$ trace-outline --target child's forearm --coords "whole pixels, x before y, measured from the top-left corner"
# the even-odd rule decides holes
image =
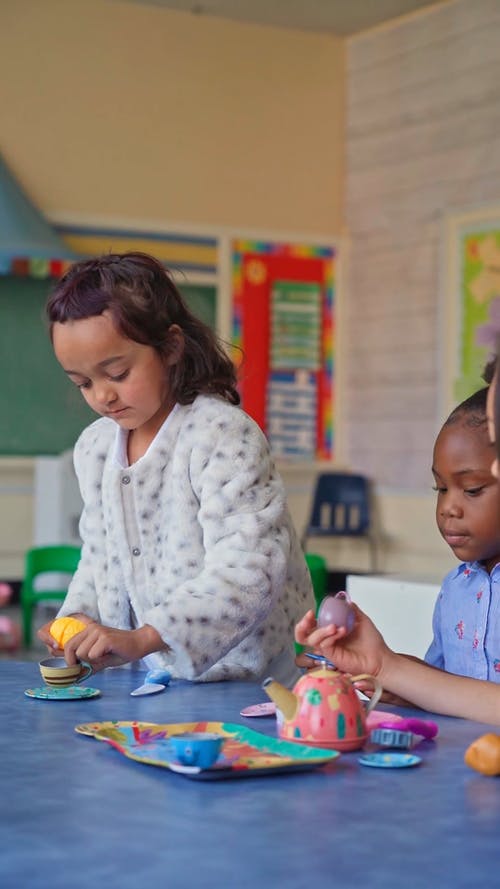
[[[167,651],[170,649],[163,640],[159,633],[150,624],[145,624],[145,625],[133,631],[137,641],[142,650],[141,657],[159,651]]]
[[[460,717],[482,722],[500,725],[500,686],[488,681],[479,680],[454,675],[388,650],[384,656],[382,667],[378,675],[379,680],[386,689],[399,696],[412,701],[416,706],[445,715]]]

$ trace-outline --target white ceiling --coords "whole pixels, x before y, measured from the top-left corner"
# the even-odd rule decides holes
[[[437,5],[450,0],[384,0],[127,0],[139,4],[156,6],[198,15],[202,15],[237,20],[242,22],[325,33],[346,37],[401,16],[432,5]]]

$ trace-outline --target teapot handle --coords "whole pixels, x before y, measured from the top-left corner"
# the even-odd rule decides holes
[[[369,674],[361,674],[356,676],[351,677],[351,682],[355,685],[356,682],[363,680],[369,680],[373,686],[373,694],[366,706],[366,714],[370,713],[379,701],[383,691],[383,687],[376,678]]]

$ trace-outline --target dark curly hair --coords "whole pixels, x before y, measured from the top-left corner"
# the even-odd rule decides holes
[[[108,310],[118,331],[127,338],[154,348],[162,358],[168,356],[170,348],[169,331],[172,325],[178,325],[182,332],[184,346],[181,359],[167,370],[172,395],[180,404],[190,404],[200,393],[217,395],[234,404],[240,404],[235,368],[215,333],[189,310],[178,290],[169,271],[154,257],[140,252],[128,252],[121,254],[109,254],[75,263],[57,284],[48,299],[46,309],[51,335],[54,324],[96,316]]]
[[[486,386],[474,393],[454,408],[446,420],[444,426],[451,425],[459,421],[463,421],[467,426],[478,427],[486,426],[487,420],[486,410],[488,386]]]

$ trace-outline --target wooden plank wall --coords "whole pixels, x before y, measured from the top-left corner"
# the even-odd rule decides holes
[[[440,366],[439,298],[442,293],[442,242],[446,215],[500,200],[500,0],[455,0],[383,29],[372,31],[348,41],[347,158],[346,219],[350,243],[348,268],[345,277],[344,419],[349,463],[389,489],[429,490],[432,444],[439,424]]]

